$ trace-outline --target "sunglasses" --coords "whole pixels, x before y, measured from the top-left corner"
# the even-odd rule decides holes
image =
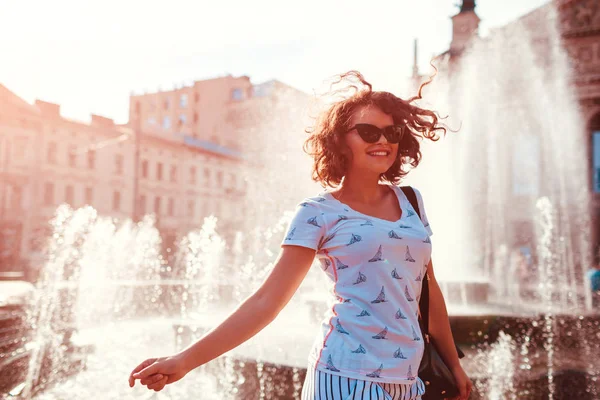
[[[368,143],[376,143],[380,139],[381,135],[385,136],[386,140],[390,143],[394,144],[399,143],[403,136],[404,132],[404,127],[401,125],[394,125],[388,126],[382,129],[370,124],[356,124],[345,133],[347,133],[353,130],[356,130],[362,140]]]

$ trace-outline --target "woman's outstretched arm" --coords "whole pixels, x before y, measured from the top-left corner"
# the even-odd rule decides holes
[[[190,371],[216,358],[243,343],[254,336],[272,322],[293,296],[308,272],[315,256],[315,250],[297,246],[283,246],[281,251],[272,271],[259,288],[243,302],[219,325],[207,333],[199,340],[173,356],[146,360],[133,370],[129,379],[129,383],[132,387],[136,379],[140,379],[141,383],[156,391],[161,390],[165,384],[172,383],[182,378]]]

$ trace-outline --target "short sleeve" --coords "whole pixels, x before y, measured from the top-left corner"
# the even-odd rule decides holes
[[[422,222],[429,236],[433,235],[433,232],[430,226],[425,208],[423,199],[421,194],[419,190],[413,187],[414,190],[416,195]]]
[[[295,213],[289,225],[281,245],[291,245],[305,247],[317,250],[322,239],[325,235],[326,229],[323,214],[316,201],[307,200],[297,206]]]

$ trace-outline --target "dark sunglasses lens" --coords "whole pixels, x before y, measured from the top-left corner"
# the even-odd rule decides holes
[[[384,134],[386,138],[389,143],[399,143],[400,140],[402,136],[403,131],[401,126],[395,125],[387,127],[386,127],[384,131]]]
[[[356,125],[356,129],[358,133],[363,140],[368,143],[375,143],[380,137],[382,132],[377,127],[369,125]]]

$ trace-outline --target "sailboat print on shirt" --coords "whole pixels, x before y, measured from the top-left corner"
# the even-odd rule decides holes
[[[402,239],[402,237],[400,237],[394,230],[390,230],[388,234],[389,238],[396,239]]]
[[[290,232],[286,238],[285,240],[292,240],[293,237],[296,229],[296,227],[294,227]]]
[[[383,364],[381,364],[379,368],[371,373],[370,373],[365,376],[372,378],[380,378],[380,374],[381,374],[383,368]]]
[[[362,312],[356,316],[359,317],[370,316],[371,314],[366,310],[362,310]]]
[[[424,243],[431,244],[431,241],[429,236],[422,242]]]
[[[418,282],[422,281],[422,272],[420,272],[416,279],[414,280]]]
[[[348,268],[348,265],[347,265],[342,262],[336,257],[333,258],[335,259],[337,266],[337,270],[340,270]]]
[[[372,336],[373,339],[379,339],[377,340],[385,339],[388,332],[388,328],[386,326],[381,332],[376,335]]]
[[[408,290],[408,286],[406,284],[405,289],[405,296],[407,300],[407,301],[411,302],[415,300],[411,297],[411,296]]]
[[[373,304],[386,302],[385,297],[385,291],[383,285],[379,295],[378,296],[375,300],[371,301]]]
[[[403,355],[401,348],[399,348],[393,353],[394,358],[405,359],[407,359],[407,357]]]
[[[410,217],[416,215],[415,212],[409,209],[407,211],[407,217]]]
[[[359,275],[357,279],[353,284],[356,285],[367,281],[367,277],[359,271]]]
[[[409,229],[412,227],[404,224],[400,224],[398,227],[401,229]]]
[[[349,335],[349,332],[344,329],[338,319],[336,323],[336,329],[339,333]]]
[[[398,319],[407,319],[407,317],[403,314],[401,309],[398,309],[398,310],[395,315],[395,318]]]
[[[357,354],[366,354],[366,350],[360,343],[359,346],[356,350],[351,351],[352,353]]]
[[[373,226],[373,223],[369,220],[365,220],[365,222],[359,226]]]
[[[396,269],[395,267],[391,273],[391,276],[396,279],[403,279],[400,275],[399,276],[396,270]]]
[[[316,216],[307,220],[307,223],[315,226],[320,228],[321,227],[318,223],[317,221],[317,217]]]
[[[409,367],[407,375],[407,379],[411,380],[415,380],[416,378],[416,377],[412,375],[412,367],[410,364]]]
[[[409,248],[409,246],[407,246],[406,252],[405,261],[411,262],[415,262],[415,259],[411,256]]]
[[[419,341],[421,340],[419,336],[417,334],[414,328],[415,327],[411,325],[411,328],[413,336],[413,341]]]
[[[359,235],[353,234],[352,235],[350,242],[346,245],[349,246],[353,244],[361,241],[362,239],[363,238]]]
[[[368,262],[374,262],[383,261],[382,254],[382,245],[380,245],[377,252],[373,257],[374,258],[369,259]]]
[[[340,372],[340,370],[335,367],[332,361],[332,357],[333,356],[329,355],[327,361],[326,369],[332,371],[336,372]]]
[[[322,262],[322,267],[323,271],[326,271],[331,265],[331,261],[328,259],[326,258],[321,260]]]
[[[323,197],[317,197],[316,200],[317,202],[321,203],[326,201],[327,200]]]

